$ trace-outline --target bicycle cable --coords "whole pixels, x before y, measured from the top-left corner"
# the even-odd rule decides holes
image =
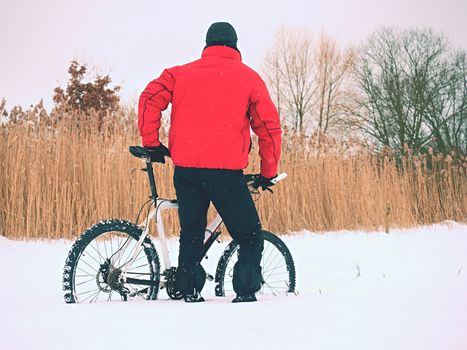
[[[255,202],[259,200],[261,196],[259,189],[255,189],[253,186],[249,185],[248,184],[249,190],[249,191],[252,196],[253,201]]]
[[[137,218],[136,222],[137,222],[142,211],[144,207],[147,207],[146,219],[145,223],[145,227],[147,227],[148,224],[150,211],[151,205],[148,206],[147,204],[151,202],[155,203],[154,202],[151,197],[147,202],[144,203],[139,212]],[[126,244],[131,237],[129,236],[128,236],[123,244],[116,252],[111,255],[109,259],[111,260],[113,256],[119,252]],[[123,265],[119,266],[120,269],[126,265],[131,261],[131,259],[126,262]],[[133,250],[135,248],[134,246]]]
[[[143,204],[138,213],[135,221],[136,225],[143,210],[148,204],[149,203],[153,201],[153,199],[151,198]],[[113,256],[119,252],[127,243],[130,238],[129,236],[128,236],[123,243],[117,250],[117,251],[112,254],[109,258],[109,260],[112,260]],[[146,223],[147,226],[147,223],[149,215],[149,210],[147,210]],[[125,265],[124,263],[123,267]]]
[[[141,213],[144,208],[149,202],[153,201],[153,199],[151,198],[147,201],[146,201],[140,209],[137,215],[135,222],[137,224]]]

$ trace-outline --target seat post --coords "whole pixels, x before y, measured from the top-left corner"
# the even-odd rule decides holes
[[[152,164],[150,160],[146,160],[146,168],[148,176],[150,188],[151,190],[151,196],[153,200],[157,200],[158,196],[156,186],[153,169]]]

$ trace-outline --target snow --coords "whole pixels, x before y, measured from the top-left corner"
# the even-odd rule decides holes
[[[19,242],[0,238],[0,273],[2,277],[0,292],[0,349],[136,349],[141,347],[172,349],[387,349],[467,349],[467,224],[449,223],[427,227],[386,233],[341,232],[322,234],[303,232],[283,238],[296,259],[298,295],[260,296],[258,303],[230,304],[231,298],[216,298],[213,291],[214,282],[207,282],[203,294],[208,302],[197,304],[186,304],[181,301],[170,301],[163,290],[158,301],[105,302],[96,304],[64,304],[61,283],[62,268],[71,243],[66,241]],[[215,265],[226,243],[218,244],[203,265],[213,275]],[[171,257],[175,262],[177,241],[170,241]]]

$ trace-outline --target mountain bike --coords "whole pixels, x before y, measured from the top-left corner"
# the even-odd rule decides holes
[[[103,301],[137,299],[156,300],[160,289],[164,289],[170,299],[179,300],[182,296],[175,286],[176,267],[172,266],[169,257],[168,241],[165,233],[162,214],[165,210],[178,208],[177,200],[160,198],[157,191],[153,168],[149,153],[143,147],[132,146],[128,149],[132,155],[144,160],[146,167],[141,169],[147,173],[151,194],[149,199],[140,209],[136,223],[146,208],[145,218],[138,224],[126,220],[116,219],[100,221],[81,234],[72,246],[66,259],[63,274],[63,286],[65,302],[70,303]],[[296,282],[295,265],[289,249],[279,237],[267,231],[261,231],[264,238],[264,248],[261,262],[262,270],[262,287],[259,293],[277,295],[283,293],[294,293]],[[207,273],[206,279],[215,282],[215,295],[220,297],[233,295],[232,279],[234,266],[237,260],[239,244],[233,239],[225,249],[218,262],[214,275]],[[221,233],[219,228],[223,220],[218,213],[206,229],[203,253],[199,261],[201,263],[212,245],[219,240]],[[150,236],[150,221],[155,219],[163,263],[161,267],[158,253]],[[251,186],[258,175],[248,174],[244,176],[252,194],[260,193]],[[287,174],[281,174],[272,181],[276,183],[285,178]]]

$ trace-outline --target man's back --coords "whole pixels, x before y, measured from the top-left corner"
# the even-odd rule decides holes
[[[144,145],[157,146],[157,144],[151,144],[155,135],[149,133],[145,140],[144,129],[144,124],[149,114],[153,113],[152,109],[159,111],[165,109],[168,103],[172,101],[171,125],[169,135],[169,147],[173,163],[178,166],[217,169],[244,169],[248,163],[248,153],[250,146],[250,124],[259,136],[267,137],[269,145],[263,147],[269,155],[270,160],[265,162],[265,168],[270,163],[269,169],[263,169],[268,176],[275,176],[280,149],[280,127],[276,109],[270,98],[265,85],[258,74],[241,62],[241,56],[238,51],[226,46],[210,46],[203,51],[202,58],[182,66],[178,66],[165,70],[159,78],[150,83],[141,97],[140,104],[140,125]],[[279,140],[275,146],[274,139]]]

